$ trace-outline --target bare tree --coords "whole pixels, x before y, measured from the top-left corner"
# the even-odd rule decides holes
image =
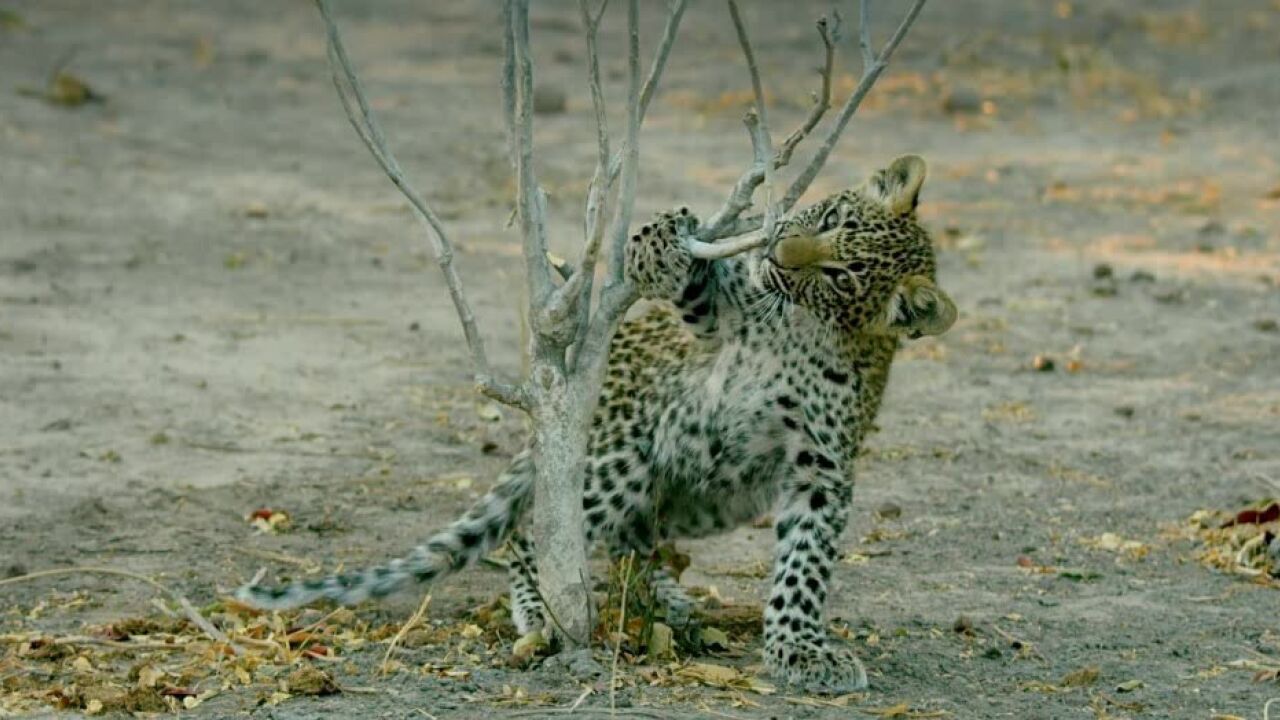
[[[548,257],[546,197],[537,180],[533,139],[534,67],[530,51],[529,0],[504,0],[502,94],[509,153],[517,181],[516,201],[527,281],[530,338],[527,375],[518,382],[502,381],[494,376],[461,279],[453,266],[453,244],[441,220],[405,176],[387,144],[325,0],[315,0],[327,29],[328,54],[335,85],[351,125],[422,222],[461,322],[479,393],[527,412],[533,424],[532,452],[536,475],[533,520],[541,593],[567,644],[584,644],[589,636],[590,615],[581,499],[589,428],[602,383],[611,338],[636,295],[623,273],[623,249],[631,224],[639,168],[641,123],[659,84],[688,0],[669,0],[665,27],[645,78],[641,81],[638,0],[627,0],[627,95],[625,131],[620,149],[612,149],[600,77],[597,39],[607,0],[593,10],[589,0],[579,0],[586,45],[587,78],[597,125],[597,162],[586,200],[582,251],[572,267],[557,268]],[[915,0],[879,54],[871,50],[868,0],[861,1],[859,39],[863,62],[861,79],[813,156],[777,202],[774,198],[774,174],[788,165],[798,145],[820,124],[831,103],[831,84],[839,19],[817,21],[825,53],[820,90],[806,119],[775,151],[769,131],[763,88],[743,17],[735,0],[727,0],[729,14],[742,48],[754,96],[754,107],[744,119],[753,147],[753,163],[736,182],[724,204],[688,242],[692,254],[703,259],[723,258],[755,248],[768,240],[779,217],[785,217],[820,172],[850,118],[882,72],[926,1]],[[765,185],[763,213],[743,218],[761,184]],[[601,253],[607,246],[607,263],[600,289],[594,289]]]

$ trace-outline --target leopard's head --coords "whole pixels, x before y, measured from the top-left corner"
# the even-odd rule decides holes
[[[769,294],[779,295],[850,332],[904,335],[912,338],[943,333],[954,323],[957,313],[954,303],[936,284],[936,260],[930,235],[917,219],[915,210],[926,173],[926,162],[914,154],[899,158],[876,172],[861,186],[834,194],[779,223],[773,240],[753,265],[756,283]]]

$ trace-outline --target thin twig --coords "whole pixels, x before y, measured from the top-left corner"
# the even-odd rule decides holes
[[[616,711],[616,694],[618,666],[621,651],[622,639],[625,635],[625,625],[627,605],[627,593],[631,571],[634,563],[636,553],[633,549],[627,559],[622,582],[618,636],[616,640],[612,659],[610,685],[610,711]]]
[[[871,64],[864,68],[860,82],[846,102],[826,138],[809,163],[789,188],[782,201],[782,209],[785,213],[791,209],[808,188],[825,164],[840,136],[862,101],[888,65],[889,60],[924,6],[926,0],[915,0],[897,29]],[[860,37],[869,35],[869,17],[868,0],[862,0],[861,15],[863,25],[860,29]]]
[[[725,259],[754,249],[766,244],[769,236],[761,230],[745,234],[724,242],[710,243],[692,239],[686,240],[687,246],[693,257],[706,260]]]
[[[2,635],[0,639],[0,643],[7,644],[18,644],[39,640],[54,645],[95,645],[122,651],[181,651],[189,649],[185,644],[168,643],[151,641],[147,642],[129,642],[89,636],[73,635],[51,638],[23,636],[17,635]]]
[[[758,113],[748,112],[742,119],[753,145],[753,155],[757,160],[748,171],[739,177],[731,191],[730,195],[721,209],[711,216],[706,225],[695,236],[696,240],[704,243],[737,234],[733,232],[728,232],[728,228],[734,226],[742,212],[751,207],[754,193],[759,184],[764,181],[767,163],[758,161],[760,157],[761,137],[756,128],[759,122]],[[756,245],[741,248],[740,252],[751,249],[767,240],[767,235],[761,233]],[[763,222],[754,228],[761,228]]]
[[[101,567],[72,567],[40,571],[2,580],[0,586],[27,582],[41,578],[65,575],[86,574],[106,575],[123,577],[139,581],[149,585],[177,603],[189,620],[199,628],[210,638],[216,642],[225,644],[239,655],[240,649],[227,635],[217,628],[199,613],[183,595],[150,578],[140,574],[118,569]]]
[[[747,31],[736,0],[727,0],[728,8],[750,77],[758,120],[750,127],[752,134],[752,142],[756,165],[763,167],[763,181],[765,188],[765,211],[763,223],[766,238],[772,237],[775,227],[777,210],[773,202],[774,153],[767,118],[765,97],[757,65]]]
[[[389,661],[392,654],[399,643],[407,634],[411,630],[419,624],[429,605],[432,598],[431,594],[426,594],[417,609],[409,619],[401,626],[388,645],[379,667],[382,675],[385,676],[389,671]]]
[[[663,33],[642,89],[639,101],[639,119],[642,124],[650,103],[659,83],[676,36],[687,5],[687,0],[675,0],[671,7]],[[609,167],[609,187],[616,180],[620,172],[626,151],[625,146],[614,155]]]
[[[577,345],[585,334],[589,317],[588,307],[597,263],[605,229],[604,214],[607,204],[607,174],[610,157],[610,144],[605,101],[601,85],[597,42],[599,25],[609,0],[604,0],[594,18],[590,12],[587,0],[580,0],[579,6],[586,36],[588,80],[596,122],[598,154],[597,163],[588,192],[584,217],[584,245],[579,265],[550,299],[547,310],[549,323],[561,323],[567,321],[574,310],[579,310],[573,339]]]
[[[639,37],[638,0],[628,0],[628,92],[626,138],[624,146],[620,188],[610,231],[611,238],[609,284],[615,284],[623,280],[623,248],[628,236],[635,197],[638,173],[640,112]]]
[[[876,59],[871,46],[871,35],[870,6],[871,0],[861,0],[859,7],[859,41],[864,73],[875,63]]]
[[[836,44],[835,39],[838,34],[840,23],[840,16],[836,12],[834,24],[829,24],[827,18],[820,18],[816,24],[825,49],[824,62],[821,72],[821,89],[815,97],[815,102],[804,122],[784,140],[775,157],[774,164],[775,168],[785,167],[790,161],[795,149],[819,123],[830,105]]]
[[[444,276],[447,288],[460,320],[474,367],[476,385],[483,394],[506,404],[528,410],[528,399],[519,388],[495,381],[485,350],[482,337],[477,328],[474,313],[464,291],[462,281],[453,266],[454,248],[440,218],[408,181],[387,144],[380,125],[372,111],[361,82],[352,65],[326,0],[315,0],[326,28],[329,60],[335,87],[347,117],[353,128],[387,175],[409,202],[419,220],[428,228],[433,254]]]
[[[235,552],[250,556],[296,566],[308,571],[315,571],[321,567],[320,563],[302,558],[295,557],[287,554],[248,547],[233,546],[231,549]]]
[[[583,690],[576,700],[567,708],[566,713],[571,714],[585,701],[588,696],[592,694],[593,688],[588,684]]]
[[[511,49],[515,57],[515,87],[503,90],[508,96],[514,92],[514,101],[504,97],[504,105],[515,104],[515,146],[517,185],[517,205],[522,237],[530,311],[545,309],[549,297],[554,290],[547,253],[545,197],[538,183],[534,166],[533,117],[534,67],[529,45],[529,0],[507,0],[512,9],[503,13],[510,16]],[[540,340],[547,329],[536,322],[532,330]],[[537,312],[530,312],[531,319],[540,319]]]

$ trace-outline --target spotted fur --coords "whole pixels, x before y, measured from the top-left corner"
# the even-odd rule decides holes
[[[830,196],[780,223],[772,243],[744,256],[715,261],[693,259],[682,239],[697,229],[697,220],[686,210],[663,214],[629,240],[625,262],[627,276],[643,297],[659,302],[646,315],[622,325],[612,344],[606,378],[593,423],[583,501],[588,542],[604,542],[613,554],[650,554],[664,540],[714,535],[774,510],[776,538],[773,586],[765,611],[765,664],[784,683],[812,692],[850,692],[866,687],[866,673],[847,647],[829,635],[822,615],[852,496],[854,459],[878,409],[900,338],[942,333],[955,321],[956,308],[935,283],[935,259],[930,237],[914,216],[926,164],[909,155],[894,161],[860,187]],[[542,625],[530,544],[520,529],[531,500],[532,463],[523,451],[492,490],[468,513],[407,556],[382,567],[274,588],[247,586],[238,597],[260,607],[292,607],[323,598],[349,603],[386,594],[410,581],[427,582],[467,565],[509,539],[515,551],[511,567],[513,619],[522,633]],[[672,577],[659,571],[653,589],[675,623],[687,618],[692,604]]]

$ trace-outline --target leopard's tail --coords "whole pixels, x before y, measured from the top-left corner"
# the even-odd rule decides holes
[[[238,600],[256,608],[272,610],[298,607],[323,598],[345,605],[355,604],[366,599],[384,597],[411,582],[428,583],[472,564],[496,548],[508,538],[527,508],[533,488],[533,466],[527,450],[518,455],[493,489],[474,505],[460,518],[403,557],[392,560],[385,565],[277,586],[244,585],[235,593]]]

